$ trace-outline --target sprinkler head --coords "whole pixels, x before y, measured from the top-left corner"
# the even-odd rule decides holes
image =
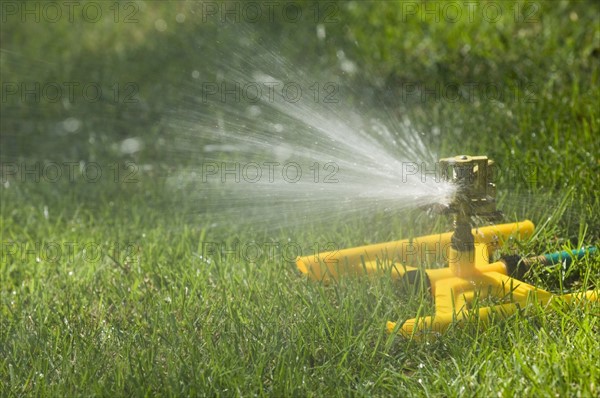
[[[494,181],[494,162],[485,156],[473,156],[462,155],[440,160],[441,176],[443,180],[457,186],[452,201],[444,212],[453,216],[454,230],[451,240],[452,247],[457,251],[465,252],[474,250],[474,238],[471,232],[472,218],[478,217],[493,221],[502,219],[502,213],[496,209],[496,191]]]
[[[455,185],[457,188],[452,200],[445,212],[460,217],[458,218],[469,219],[474,216],[481,217],[492,221],[496,221],[502,217],[502,213],[496,209],[496,188],[493,181],[494,177],[494,162],[485,156],[473,156],[462,155],[449,158],[440,159],[441,178],[445,181]]]

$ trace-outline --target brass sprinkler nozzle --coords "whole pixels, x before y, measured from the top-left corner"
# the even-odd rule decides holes
[[[457,189],[451,202],[445,212],[454,216],[454,234],[452,238],[452,245],[457,251],[472,251],[474,246],[471,230],[471,220],[474,215],[491,220],[497,220],[502,217],[502,213],[496,209],[496,188],[493,181],[494,175],[494,162],[485,156],[473,156],[462,155],[449,158],[440,159],[441,176],[443,180],[456,185]]]

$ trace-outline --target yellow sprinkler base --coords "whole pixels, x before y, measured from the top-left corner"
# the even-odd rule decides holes
[[[511,277],[509,266],[503,261],[490,262],[495,250],[510,239],[523,239],[532,236],[534,225],[530,220],[485,227],[471,230],[474,237],[474,250],[458,251],[453,248],[451,242],[452,232],[347,249],[297,258],[296,263],[299,270],[314,280],[332,282],[345,275],[378,274],[382,276],[387,275],[394,279],[399,279],[411,273],[424,272],[434,298],[435,314],[407,320],[400,327],[394,322],[387,322],[387,329],[391,334],[395,331],[405,336],[418,339],[446,331],[452,324],[459,325],[475,320],[483,326],[494,316],[506,317],[534,302],[544,305],[556,298],[569,302],[576,300],[598,300],[600,295],[594,291],[589,291],[584,294],[555,296],[546,291]],[[445,259],[448,264],[447,268],[419,270],[415,265],[433,257]]]
[[[592,300],[598,300],[599,294],[594,291],[588,291],[583,294],[572,294],[557,296],[507,275],[506,263],[499,261],[494,263],[478,266],[473,274],[461,277],[447,273],[446,269],[425,271],[430,280],[435,306],[435,315],[409,319],[402,324],[398,332],[407,337],[421,338],[432,333],[444,333],[451,324],[459,325],[469,322],[475,322],[481,325],[487,325],[493,316],[506,317],[526,308],[528,304],[535,303],[545,305],[554,299],[558,299],[568,302],[585,299]],[[397,323],[388,321],[386,328],[391,334],[396,329]],[[497,304],[491,305],[482,305],[489,302]]]

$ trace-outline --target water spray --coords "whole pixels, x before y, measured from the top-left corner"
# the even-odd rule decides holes
[[[485,156],[469,156],[464,155],[440,160],[442,181],[455,185],[456,190],[448,206],[444,207],[442,212],[452,217],[454,229],[450,232],[317,254],[313,256],[299,257],[296,262],[298,269],[312,279],[326,282],[333,281],[344,275],[377,274],[389,275],[394,279],[404,279],[414,283],[420,279],[429,287],[435,303],[435,314],[406,320],[403,324],[388,321],[387,330],[391,333],[399,333],[408,337],[419,338],[446,331],[450,326],[474,322],[484,325],[496,317],[507,317],[534,302],[545,305],[554,300],[569,302],[585,300],[598,300],[600,294],[595,291],[573,294],[555,295],[519,280],[515,276],[534,264],[554,264],[560,262],[566,263],[596,252],[596,248],[591,248],[524,259],[518,256],[506,256],[494,262],[494,253],[506,242],[512,239],[527,239],[533,234],[534,226],[530,220],[474,228],[473,219],[480,219],[496,222],[502,219],[502,214],[496,207],[496,188],[494,182],[494,162]],[[442,258],[448,267],[434,269],[421,267]]]

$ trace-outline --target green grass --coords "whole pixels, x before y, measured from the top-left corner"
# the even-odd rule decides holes
[[[0,188],[2,248],[0,270],[0,395],[5,396],[235,396],[261,395],[284,396],[600,396],[600,302],[535,307],[484,328],[456,328],[428,343],[409,340],[385,333],[386,320],[402,321],[433,309],[429,297],[383,278],[348,278],[328,287],[301,277],[283,249],[296,242],[306,255],[330,242],[340,248],[447,230],[447,221],[412,211],[390,219],[373,214],[373,223],[344,220],[344,215],[327,222],[263,233],[262,226],[239,226],[235,219],[219,229],[210,229],[214,214],[202,214],[184,192],[171,192],[165,180],[140,169],[138,183],[122,184],[105,177],[97,183],[61,181],[57,183],[11,180]],[[453,82],[492,81],[506,87],[532,82],[536,102],[508,101],[402,103],[397,106],[423,131],[441,127],[441,135],[425,135],[428,146],[443,157],[463,153],[489,155],[503,169],[523,161],[535,171],[535,178],[499,176],[500,204],[510,222],[529,217],[539,226],[533,240],[512,242],[502,251],[530,255],[600,243],[600,118],[598,5],[591,3],[542,3],[538,23],[468,24],[394,23],[398,11],[390,1],[376,8],[361,4],[339,8],[343,24],[327,27],[331,42],[315,44],[298,33],[326,64],[339,46],[375,72],[366,80],[385,81],[391,88],[403,81]],[[170,160],[151,144],[136,159],[110,158],[102,150],[126,136],[154,137],[161,132],[156,116],[176,90],[158,93],[181,72],[202,64],[186,37],[207,28],[194,26],[162,37],[153,29],[153,17],[178,10],[162,3],[153,4],[148,21],[110,34],[104,24],[95,30],[58,25],[54,34],[68,41],[53,41],[56,57],[49,53],[50,68],[27,68],[25,75],[43,70],[47,82],[60,75],[62,62],[69,66],[62,79],[93,79],[92,75],[128,73],[128,79],[140,79],[140,91],[147,94],[149,113],[120,113],[121,107],[95,108],[96,104],[80,105],[71,111],[83,119],[82,131],[75,137],[53,137],[47,128],[66,116],[51,105],[36,107],[34,128],[29,123],[30,107],[4,102],[2,134],[4,160],[100,161],[107,165],[126,160],[154,164],[156,170],[185,159]],[[533,270],[525,279],[556,294],[600,287],[599,257],[583,259],[566,272],[559,267]],[[48,45],[43,24],[30,31],[22,27],[11,37],[3,27],[3,49],[18,49],[28,60]],[[247,262],[238,250],[223,256],[205,254],[207,243],[233,248],[235,243],[275,243],[274,255]],[[288,41],[296,28],[314,35],[314,23],[297,27],[285,24],[262,27]],[[154,51],[158,58],[145,62],[117,57],[119,42],[133,55]],[[3,81],[18,80],[20,71],[3,55]],[[190,57],[161,69],[175,53],[180,39]],[[295,61],[304,56],[302,48],[287,44],[284,55]],[[466,43],[473,49],[467,57],[459,51]],[[357,77],[357,90],[368,90],[368,85]],[[355,47],[346,27],[362,45]],[[91,136],[98,138],[96,146],[87,143]],[[131,39],[147,32],[147,40]],[[431,40],[420,41],[424,31]],[[45,147],[46,133],[53,141]]]
[[[4,241],[38,243],[42,249],[24,248],[2,264],[2,356],[0,371],[4,395],[235,395],[257,394],[290,395],[421,395],[568,395],[597,396],[599,389],[599,303],[531,309],[487,328],[454,329],[432,342],[415,342],[385,333],[385,320],[403,320],[432,307],[427,297],[396,285],[386,278],[346,279],[331,287],[307,281],[279,256],[252,264],[229,255],[203,259],[201,242],[210,241],[210,234],[186,220],[186,213],[158,212],[143,202],[149,197],[140,184],[119,196],[98,194],[93,206],[76,196],[66,200],[51,195],[58,187],[12,187],[3,192],[3,202],[20,204],[3,206]],[[598,283],[600,261],[587,259],[577,265],[585,288]],[[523,242],[519,252],[527,253],[534,245],[554,249],[552,227],[542,231],[536,242]],[[536,274],[536,283],[560,293],[561,273]],[[61,243],[62,257],[46,253],[43,244]],[[81,247],[99,245],[102,256],[84,254]],[[354,243],[341,232],[337,242],[348,245]],[[315,242],[314,234],[309,232],[297,241]],[[39,189],[46,194],[46,200],[31,199]],[[49,218],[43,217],[42,203],[48,206]],[[243,238],[243,232],[236,231],[231,234]],[[74,247],[73,254],[66,249],[70,243]]]

